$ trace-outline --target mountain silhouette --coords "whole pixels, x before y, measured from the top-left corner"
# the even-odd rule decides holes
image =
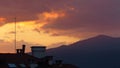
[[[78,66],[81,68],[120,68],[120,38],[116,38],[104,35],[100,35],[98,36],[84,40],[80,41],[77,42],[66,46],[64,45],[61,46],[56,48],[48,49],[47,52],[48,55],[52,55],[56,57],[55,58],[64,60],[64,62],[65,62],[77,65]]]

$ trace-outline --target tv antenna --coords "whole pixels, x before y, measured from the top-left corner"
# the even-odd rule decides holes
[[[15,28],[14,32],[15,30],[14,35],[14,41],[15,53],[16,51],[16,46],[17,42],[16,37],[17,30],[16,29],[17,25],[16,24],[16,16],[14,19],[15,27],[13,28]]]

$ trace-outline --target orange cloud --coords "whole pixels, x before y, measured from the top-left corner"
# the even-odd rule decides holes
[[[0,25],[1,25],[5,24],[6,18],[2,18],[1,16],[0,21]]]
[[[3,18],[0,18],[0,21],[5,21],[7,19]]]
[[[61,12],[62,13],[58,12],[53,12],[55,11],[51,12],[44,12],[43,15],[45,19],[57,19],[57,18],[65,16],[65,14]]]
[[[39,19],[37,22],[38,23],[49,23],[56,20],[65,16],[65,12],[59,11],[52,11],[50,12],[44,12],[38,15]]]
[[[38,15],[38,21],[37,19],[35,26],[36,24],[35,31],[38,31],[39,32],[43,26],[49,23],[55,23],[55,21],[61,18],[64,18],[66,14],[64,11],[53,11],[49,12],[44,12]]]

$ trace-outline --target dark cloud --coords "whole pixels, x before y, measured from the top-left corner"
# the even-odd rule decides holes
[[[50,11],[54,9],[57,10],[59,10],[57,9],[61,10],[67,7],[66,5],[70,3],[71,3],[72,0],[68,2],[69,1],[64,1],[63,3],[63,0],[58,0],[60,1],[56,0],[33,0],[35,1],[31,0],[0,0],[0,13],[1,17],[7,18],[8,21],[14,21],[14,19],[12,18],[17,17],[17,21],[31,20],[35,20],[37,19],[37,15],[41,13],[46,11]]]
[[[38,19],[37,18],[37,14],[41,13],[41,12],[49,10],[45,5],[42,0],[33,0],[35,1],[31,0],[1,0],[0,3],[0,13],[1,17],[7,18],[8,21],[14,21],[13,18],[16,17],[17,17],[17,21],[32,20]]]
[[[41,32],[40,29],[35,28],[35,29],[32,30],[35,31],[39,33]]]
[[[0,9],[1,9],[0,13],[1,17],[6,18],[10,21],[14,21],[14,19],[13,19],[15,16],[18,17],[17,21],[30,20],[36,20],[38,19],[37,15],[44,12],[49,12],[52,10],[60,10],[65,11],[66,15],[64,18],[60,18],[54,21],[54,23],[48,23],[41,28],[45,30],[45,31],[50,32],[54,35],[68,35],[73,36],[71,35],[78,36],[98,34],[105,34],[118,35],[120,36],[119,26],[120,24],[120,10],[119,5],[120,7],[120,1],[118,0],[11,0],[1,0],[0,3]]]
[[[56,31],[56,32],[52,34],[55,35],[73,35],[77,36],[90,35],[101,34],[105,34],[116,35],[116,34],[120,36],[120,30],[119,32],[120,25],[119,27],[120,23],[120,11],[119,7],[120,5],[120,1],[118,0],[83,0],[85,1],[81,0],[74,0],[73,4],[72,2],[71,4],[74,9],[75,10],[71,10],[67,9],[66,10],[67,15],[66,18],[56,20],[55,23],[45,24],[47,25],[43,26],[43,29],[47,29],[45,30],[51,29],[51,33],[52,31]]]

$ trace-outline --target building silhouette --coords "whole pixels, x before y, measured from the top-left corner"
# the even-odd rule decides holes
[[[57,60],[54,62],[52,62],[53,58],[53,56],[46,56],[45,51],[46,51],[46,47],[44,46],[33,46],[31,47],[32,53],[32,55],[25,53],[25,44],[24,46],[23,44],[22,49],[16,49],[16,53],[0,53],[0,68],[77,68],[77,67],[71,64],[64,64],[63,65],[62,60]]]

